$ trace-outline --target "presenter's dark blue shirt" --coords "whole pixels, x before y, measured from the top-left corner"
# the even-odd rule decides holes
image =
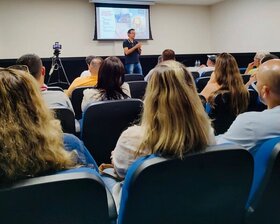
[[[125,55],[125,64],[134,64],[139,62],[139,55],[140,55],[137,48],[133,52],[127,55]],[[126,47],[129,49],[133,48],[136,44],[137,46],[138,41],[135,40],[132,42],[127,39],[123,41],[123,48],[127,48]]]

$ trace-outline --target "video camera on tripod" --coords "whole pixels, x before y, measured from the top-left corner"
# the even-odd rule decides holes
[[[53,46],[53,51],[54,49],[52,60],[51,70],[50,68],[48,83],[47,84],[49,85],[58,84],[56,85],[65,84],[69,86],[70,84],[68,79],[64,68],[60,58],[59,57],[59,56],[61,52],[62,46],[59,42],[55,42],[55,43]],[[54,71],[57,71],[57,82],[54,82],[50,83],[51,77]],[[64,76],[65,81],[66,79],[66,82],[62,82],[61,79],[60,75],[60,71],[61,69]]]
[[[61,51],[62,47],[61,43],[60,45],[59,42],[55,42],[54,46],[53,44],[54,53],[53,54],[57,57],[58,57]]]

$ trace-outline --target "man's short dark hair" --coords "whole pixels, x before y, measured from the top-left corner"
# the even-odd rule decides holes
[[[167,49],[163,51],[162,54],[162,59],[163,61],[170,60],[175,60],[175,52],[171,49]]]
[[[135,31],[135,29],[131,28],[133,29],[129,29],[127,33],[130,34],[131,31]]]
[[[95,56],[91,55],[89,56],[87,56],[85,60],[88,66],[89,65],[90,65],[91,62],[94,57],[95,59]]]
[[[28,68],[31,75],[36,79],[38,79],[39,78],[41,74],[42,62],[41,58],[38,55],[34,54],[26,54],[17,59],[16,64],[19,65],[26,65]]]
[[[274,59],[279,59],[279,57],[273,54],[268,54],[261,60],[261,64],[262,64],[267,61]]]

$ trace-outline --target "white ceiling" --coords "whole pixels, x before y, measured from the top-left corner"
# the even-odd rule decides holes
[[[225,0],[154,0],[154,2],[164,4],[176,4],[193,5],[212,5],[223,1]]]
[[[142,4],[140,3],[147,4],[152,4],[156,3],[157,4],[173,4],[192,5],[203,5],[207,6],[208,5],[212,5],[226,0],[89,0],[90,2],[97,3],[114,3],[133,4]]]

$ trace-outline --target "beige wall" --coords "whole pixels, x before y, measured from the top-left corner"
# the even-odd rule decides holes
[[[261,50],[280,52],[280,43],[279,39],[280,35],[279,23],[280,19],[280,0],[230,0],[215,5],[210,8],[211,23],[212,29],[211,35],[212,39],[212,50],[219,52],[223,51],[232,52],[253,52]]]
[[[233,52],[244,52],[261,50],[280,51],[279,37],[280,31],[277,26],[280,19],[280,1],[276,0],[229,0],[210,7],[202,6],[160,5],[158,4],[151,6],[151,21],[153,40],[143,42],[143,55],[160,54],[164,48],[173,48],[177,54],[220,52],[224,51]],[[25,53],[32,52],[36,53],[43,57],[52,57],[52,44],[58,40],[63,46],[61,57],[77,57],[92,54],[103,56],[108,55],[122,55],[122,43],[118,41],[93,41],[94,21],[94,5],[85,0],[0,0],[0,59],[16,58]]]
[[[34,52],[38,54],[42,57],[48,57],[52,56],[52,45],[55,41],[59,41],[63,46],[61,57],[72,57],[85,56],[90,54],[101,55],[122,55],[122,42],[118,41],[103,42],[97,41],[92,41],[94,28],[94,6],[86,0],[14,0],[0,0],[0,58],[16,58],[21,55],[28,52]],[[156,5],[151,7],[151,20],[152,32],[154,40],[144,42],[143,53],[147,55],[154,54],[159,54],[164,48],[172,48],[178,53],[198,53],[210,50],[209,28],[209,11],[207,7],[180,6],[164,5]]]

